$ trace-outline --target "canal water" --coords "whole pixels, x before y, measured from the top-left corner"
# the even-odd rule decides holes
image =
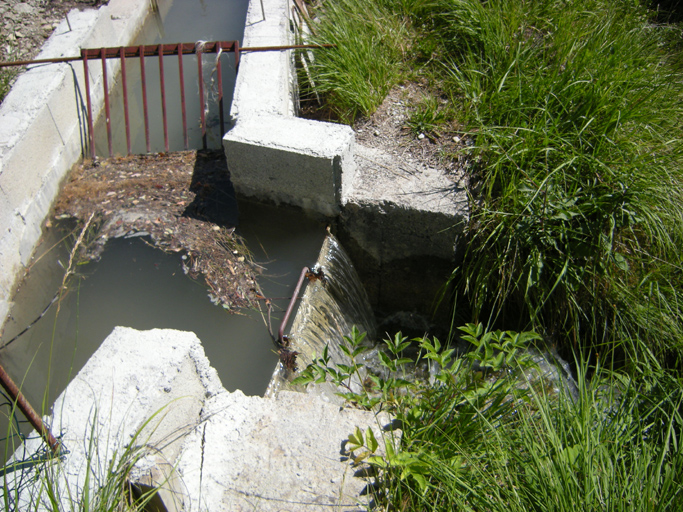
[[[223,41],[242,40],[248,0],[174,0],[168,12],[163,6],[169,3],[160,2],[160,13],[151,16],[133,44],[197,43],[203,41]],[[164,76],[169,144],[169,151],[184,150],[178,58],[169,56],[164,58]],[[132,154],[146,153],[143,105],[139,58],[127,60],[127,86],[131,132]],[[202,148],[202,139],[200,124],[200,105],[196,55],[186,55],[182,58],[189,143],[189,148]],[[150,134],[151,152],[164,151],[160,81],[158,57],[146,57],[145,62],[145,72],[149,120],[152,127]],[[215,70],[216,54],[205,54],[203,58],[203,79],[205,86],[205,107],[207,111],[207,140],[209,148],[220,148],[221,144],[218,104],[218,82]],[[120,76],[111,92],[111,122],[114,155],[126,155],[126,146],[122,88]],[[235,80],[235,59],[233,53],[224,53],[221,58],[223,88],[224,92],[223,113],[227,124]],[[109,157],[105,116],[101,114],[95,126],[95,146],[97,156]]]
[[[59,289],[76,234],[68,235],[69,227],[62,224],[47,231],[26,280],[14,298],[14,304],[0,341],[0,363],[14,379],[39,413],[45,414],[58,395],[117,324],[138,329],[171,328],[195,332],[202,341],[206,354],[228,390],[240,389],[251,395],[263,395],[278,359],[264,319],[257,311],[243,311],[235,316],[210,302],[206,285],[183,274],[180,255],[165,253],[146,244],[143,238],[117,239],[108,242],[100,261],[78,266],[65,295],[51,306],[40,320],[15,340],[17,334],[39,317]],[[326,234],[324,221],[306,216],[299,210],[240,201],[237,232],[243,236],[255,260],[265,269],[258,281],[266,297],[291,297],[302,266],[313,266]],[[246,10],[246,0],[175,0],[161,27],[158,18],[152,20],[141,37],[143,43],[241,39]],[[272,323],[275,332],[288,300],[276,300]],[[0,438],[8,429],[9,406],[0,407]],[[180,123],[168,123],[174,129],[172,149],[178,149]],[[233,88],[234,76],[224,81],[227,90]],[[19,441],[15,439],[7,445],[9,454]],[[202,143],[195,136],[190,143],[196,147]],[[21,432],[28,433],[31,427],[22,423]],[[161,133],[158,122],[153,133]]]

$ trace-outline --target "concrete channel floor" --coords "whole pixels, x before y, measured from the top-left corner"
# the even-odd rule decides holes
[[[69,493],[76,502],[82,499],[88,473],[91,487],[102,485],[111,461],[121,457],[127,444],[146,445],[145,456],[136,463],[130,481],[150,487],[164,488],[160,495],[167,510],[204,511],[365,511],[371,496],[365,495],[368,480],[354,475],[357,471],[344,449],[344,442],[357,426],[364,431],[370,426],[379,440],[382,428],[389,420],[364,411],[339,407],[307,394],[281,392],[276,400],[226,391],[205,355],[200,341],[193,333],[164,329],[145,331],[117,327],[57,400],[48,421],[68,452],[58,461],[49,463],[57,472],[64,501]],[[9,494],[20,491],[19,510],[50,510],[33,502],[39,494],[40,478],[27,486],[27,472],[15,471],[8,476]],[[15,453],[15,461],[27,460],[45,447],[36,435]],[[71,510],[73,505],[65,502],[64,509]],[[41,466],[43,474],[50,472]]]

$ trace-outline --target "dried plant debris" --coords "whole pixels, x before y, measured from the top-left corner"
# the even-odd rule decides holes
[[[223,154],[219,151],[190,151],[177,153],[141,155],[86,162],[74,169],[57,202],[55,210],[56,218],[72,217],[82,221],[94,214],[97,221],[93,241],[83,249],[81,256],[90,259],[98,259],[108,239],[118,237],[149,236],[156,247],[169,252],[183,252],[183,270],[194,279],[204,276],[212,301],[230,310],[246,307],[254,307],[260,292],[256,278],[261,269],[253,263],[245,244],[235,232],[237,217],[236,200]]]

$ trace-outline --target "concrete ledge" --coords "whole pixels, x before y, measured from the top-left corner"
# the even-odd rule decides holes
[[[158,462],[165,461],[171,466],[181,451],[182,436],[196,426],[203,403],[208,396],[224,391],[215,370],[210,367],[198,338],[192,333],[169,330],[136,331],[132,329],[117,327],[54,403],[52,416],[46,419],[55,435],[59,435],[67,453],[62,459],[49,465],[59,486],[64,510],[71,510],[75,502],[80,504],[87,482],[91,497],[107,476],[111,461],[117,464],[131,439],[137,444],[155,447],[153,458]],[[20,493],[21,510],[44,510],[46,505],[36,507],[39,497],[40,477],[33,486],[20,487],[26,476],[22,471],[14,471],[7,484],[9,489]],[[23,461],[40,454],[44,445],[35,432],[14,455],[14,461]]]
[[[86,125],[86,106],[82,64],[76,61],[72,63],[37,65],[32,66],[20,76],[0,107],[0,261],[0,318],[6,316],[12,291],[40,236],[43,222],[59,190],[59,186],[69,170],[80,158],[87,144]],[[80,55],[80,48],[128,44],[140,28],[147,14],[149,3],[132,0],[110,0],[109,4],[97,10],[79,11],[74,9],[68,14],[69,24],[64,20],[48,40],[37,58],[41,59]],[[103,95],[101,65],[97,64],[89,67],[94,113],[100,110]],[[119,63],[112,61],[107,64],[109,78],[113,82]]]
[[[330,216],[338,214],[341,201],[342,172],[353,164],[354,135],[351,129],[341,125],[325,124],[298,118],[263,115],[249,117],[239,122],[224,138],[225,153],[230,155],[229,168],[234,186],[243,195],[261,197],[280,203],[292,204]]]
[[[60,488],[64,511],[81,502],[87,484],[92,497],[112,467],[116,467],[128,444],[146,446],[146,456],[137,462],[130,479],[133,483],[164,489],[160,496],[167,510],[254,510],[271,511],[329,510],[333,506],[345,510],[366,510],[367,497],[361,496],[367,481],[353,476],[354,470],[342,443],[358,426],[365,430],[372,427],[378,440],[382,440],[381,429],[390,419],[354,409],[343,409],[306,394],[282,392],[277,400],[226,392],[205,356],[201,343],[193,333],[157,329],[143,332],[117,326],[55,403],[50,423],[68,451],[62,460],[36,466],[44,474],[54,470]],[[49,510],[45,503],[39,503],[41,479],[32,480],[35,469],[13,471],[6,477],[10,500],[19,493],[18,510]],[[14,456],[14,461],[25,461],[41,453],[45,445],[34,434]]]
[[[291,50],[283,51],[244,53],[241,59],[231,111],[234,126],[224,137],[223,144],[232,181],[238,194],[281,203],[287,203],[330,216],[340,213],[342,176],[352,176],[355,169],[353,158],[354,133],[348,126],[313,121],[296,118],[297,90]],[[292,4],[287,0],[264,0],[265,18],[262,12],[260,0],[251,0],[249,6],[243,46],[268,46],[293,44],[289,16]]]

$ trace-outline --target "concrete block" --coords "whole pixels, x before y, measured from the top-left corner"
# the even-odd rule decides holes
[[[204,401],[215,393],[224,392],[217,374],[209,365],[200,342],[194,333],[166,330],[137,331],[117,326],[55,402],[51,417],[46,419],[67,450],[59,464],[57,483],[62,488],[62,500],[68,499],[67,488],[75,503],[80,504],[88,478],[92,497],[94,488],[102,484],[109,471],[111,461],[116,462],[133,438],[136,444],[154,446],[153,454],[160,460],[174,461],[180,453],[184,434],[196,427]],[[8,477],[8,489],[21,493],[21,500],[25,505],[40,492],[32,486],[20,487],[27,475],[17,470]],[[35,433],[13,456],[19,462],[40,452],[42,442]],[[45,510],[50,507],[30,506],[30,510]],[[63,509],[71,509],[72,503],[64,502]],[[33,485],[40,486],[40,478]]]
[[[427,255],[453,260],[455,253],[455,237],[461,231],[468,214],[467,196],[464,189],[460,187],[442,171],[424,166],[412,169],[378,150],[356,145],[356,173],[344,189],[342,220],[346,230],[367,251],[376,259],[383,262],[403,258]]]
[[[328,510],[332,507],[357,511],[366,510],[368,497],[361,494],[368,482],[356,476],[342,443],[356,427],[373,429],[383,451],[382,428],[390,422],[390,417],[353,409],[342,409],[310,395],[281,392],[277,400],[226,392],[205,356],[201,343],[193,333],[157,329],[143,332],[117,326],[54,404],[49,423],[68,451],[60,462],[57,480],[63,491],[68,488],[75,503],[80,503],[89,473],[90,496],[104,481],[111,463],[115,463],[130,442],[151,447],[132,473],[132,483],[141,482],[151,487],[167,487],[162,496],[167,510],[252,510],[275,511]],[[29,465],[25,470],[8,473],[5,490],[19,493],[21,510],[48,510],[45,506],[30,504],[31,497],[37,496],[41,480],[30,478],[36,467]],[[35,434],[14,455],[14,461],[26,460],[40,452],[42,442]],[[71,503],[63,503],[63,509],[71,509]],[[45,475],[46,466],[37,467]]]
[[[231,108],[233,127],[224,137],[223,144],[232,181],[239,194],[276,202],[290,204],[330,216],[339,213],[343,182],[350,181],[355,169],[353,154],[354,135],[350,127],[295,118],[296,81],[291,51],[246,53],[242,56]],[[292,44],[289,14],[291,6],[289,0],[267,0],[262,3],[266,15],[261,11],[261,1],[250,1],[242,46],[271,46]]]
[[[342,173],[353,173],[353,153],[354,137],[353,132],[348,126],[325,123],[283,116],[250,116],[241,120],[224,138],[223,143],[233,184],[237,192],[243,195],[291,204],[332,216],[338,213],[341,199]]]

